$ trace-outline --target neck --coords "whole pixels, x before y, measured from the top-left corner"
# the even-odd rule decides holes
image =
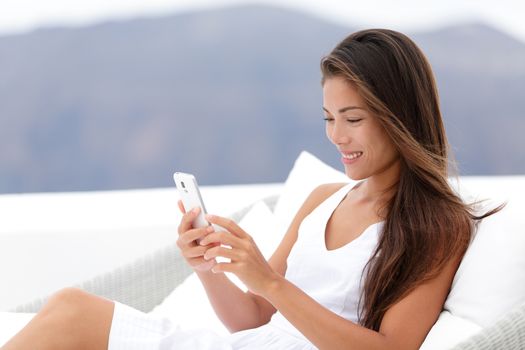
[[[363,201],[372,202],[384,202],[389,200],[395,193],[400,175],[400,160],[396,159],[383,170],[377,173],[364,180],[360,186],[360,195]]]

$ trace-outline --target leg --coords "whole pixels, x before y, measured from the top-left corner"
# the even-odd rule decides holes
[[[71,288],[66,288],[53,295],[42,309],[23,329],[4,345],[1,350],[23,350],[27,349],[40,350],[52,349],[57,350],[73,349],[78,350],[86,349],[101,350],[106,350],[108,346],[109,333],[113,316],[114,302],[89,294],[79,289]]]

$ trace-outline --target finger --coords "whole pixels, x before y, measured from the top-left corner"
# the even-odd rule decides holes
[[[207,245],[211,244],[216,243],[227,245],[233,247],[242,247],[242,239],[230,233],[230,232],[221,231],[219,232],[215,232],[207,234],[200,242],[201,245]]]
[[[192,229],[192,224],[194,219],[196,218],[200,211],[200,207],[196,207],[183,215],[180,223],[178,232],[180,234],[189,230]]]
[[[193,268],[200,271],[206,271],[211,269],[216,263],[216,261],[212,260],[205,261],[207,260],[205,260],[201,257],[197,258],[193,258],[188,260],[189,265]]]
[[[178,205],[179,209],[183,215],[184,213],[185,215],[186,211],[183,204],[181,200],[178,200]]]
[[[250,236],[231,219],[226,218],[215,215],[206,214],[206,220],[209,222],[220,226],[238,237],[243,238]]]
[[[188,259],[192,259],[194,258],[201,257],[202,258],[206,252],[210,247],[200,246],[196,246],[191,248],[183,250],[182,253],[183,256]]]
[[[212,272],[215,273],[220,273],[229,272],[233,273],[235,272],[235,268],[234,264],[230,263],[223,262],[219,263],[216,263],[211,269]]]
[[[217,246],[207,250],[204,255],[204,258],[206,261],[211,260],[217,257],[221,257],[229,259],[232,261],[236,261],[239,260],[239,253],[235,250],[221,246]]]
[[[199,228],[195,229],[191,229],[187,231],[180,234],[179,239],[181,243],[185,245],[189,244],[194,241],[202,238],[203,240],[209,233],[213,232],[213,228],[209,226],[210,227]],[[203,246],[208,244],[202,244]]]

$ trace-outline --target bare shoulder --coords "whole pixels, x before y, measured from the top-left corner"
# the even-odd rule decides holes
[[[346,185],[346,183],[330,183],[326,184],[323,184],[315,188],[307,198],[304,203],[302,207],[299,211],[298,214],[304,209],[311,208],[312,210],[333,194]]]

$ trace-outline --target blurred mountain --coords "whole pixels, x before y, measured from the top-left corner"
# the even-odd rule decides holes
[[[171,173],[176,170],[195,173],[202,185],[283,181],[300,151],[305,148],[340,169],[339,155],[325,137],[322,116],[319,59],[354,28],[341,27],[306,14],[274,7],[252,5],[180,14],[161,18],[148,18],[106,23],[82,28],[46,28],[25,34],[0,37],[0,193],[15,192],[85,190],[172,186]],[[462,174],[525,174],[525,141],[521,134],[525,131],[525,102],[523,90],[525,83],[525,44],[483,24],[472,23],[430,32],[407,33],[425,50],[436,73],[448,135]]]
[[[440,91],[442,110],[448,137],[459,164],[460,172],[464,174],[525,174],[525,140],[523,136],[525,129],[525,44],[484,24],[473,23],[446,28],[435,32],[417,33],[412,36],[426,53],[433,67]]]

